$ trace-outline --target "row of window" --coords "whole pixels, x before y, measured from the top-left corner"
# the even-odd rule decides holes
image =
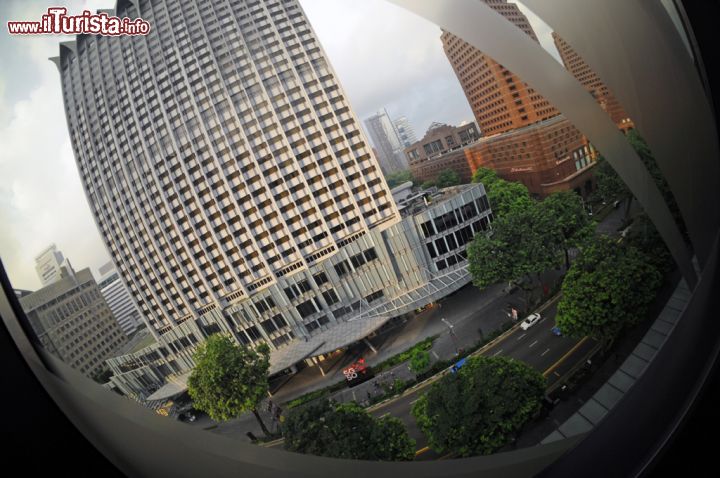
[[[425,238],[428,238],[452,228],[469,220],[488,210],[490,206],[486,196],[484,194],[481,198],[477,199],[473,202],[464,205],[440,216],[431,221],[427,221],[421,224],[421,230]]]
[[[335,265],[335,270],[340,277],[350,273],[353,269],[357,269],[363,265],[378,258],[377,254],[374,248],[370,248],[362,252],[351,256],[349,260],[342,261]],[[350,266],[352,263],[352,269]]]

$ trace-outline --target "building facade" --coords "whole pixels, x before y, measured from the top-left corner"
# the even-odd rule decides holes
[[[103,297],[89,269],[84,269],[54,282],[37,291],[19,298],[20,303],[42,345],[50,352],[88,377],[92,377],[104,369],[106,359],[110,357],[128,341],[127,336],[119,326]]]
[[[155,342],[110,361],[124,383],[140,384],[143,371],[177,377],[189,372],[195,347],[208,335],[223,331],[249,347],[264,342],[271,347],[271,373],[281,372],[301,362],[362,339],[389,319],[430,302],[440,293],[448,294],[470,281],[458,264],[447,271],[434,268],[410,221],[401,217],[343,91],[297,0],[254,1],[250,0],[201,1],[187,5],[161,0],[118,1],[116,15],[147,19],[154,26],[147,37],[80,37],[60,45],[60,56],[53,59],[59,69],[69,131],[82,183],[102,237],[147,324]],[[432,293],[406,298],[407,292],[425,288]],[[162,397],[161,389],[144,399]],[[485,194],[475,188],[466,194]],[[148,388],[133,395],[145,397]]]
[[[383,172],[389,174],[408,169],[407,161],[402,153],[403,147],[403,142],[394,122],[390,118],[386,110],[384,109],[365,120],[365,126],[377,153],[377,157]]]
[[[551,32],[556,47],[566,68],[593,96],[619,128],[625,132],[634,128],[634,124],[622,107],[617,99],[599,77],[566,41],[555,32]]]
[[[98,283],[102,294],[119,325],[128,336],[134,333],[142,322],[140,312],[122,281],[117,271],[110,262],[100,268],[101,277]]]
[[[48,285],[65,277],[73,273],[73,269],[70,263],[57,248],[55,244],[52,244],[35,258],[35,268],[43,286]]]
[[[473,171],[480,167],[493,169],[504,179],[523,183],[534,196],[541,198],[558,191],[573,190],[585,197],[595,188],[591,170],[597,161],[597,153],[584,136],[568,121],[561,114],[545,121],[524,127],[514,131],[483,139],[463,149],[466,159]],[[440,157],[437,161],[442,162],[444,158]]]
[[[593,187],[592,168],[595,163],[595,153],[583,135],[571,124],[545,99],[512,73],[482,52],[448,32],[444,32],[441,37],[446,54],[465,92],[483,136],[483,140],[465,149],[465,159],[457,152],[450,152],[418,163],[414,168],[426,175],[450,167],[465,175],[469,166],[471,173],[478,167],[488,167],[496,170],[503,179],[521,181],[536,197],[543,197],[553,192],[564,190],[575,190],[584,195]],[[536,42],[537,38],[527,18],[516,5],[503,0],[483,0],[486,4],[515,25]]]
[[[536,92],[514,74],[497,62],[463,40],[448,32],[443,32],[441,38],[444,50],[464,91],[483,136],[495,135],[547,119],[560,113],[547,100]],[[539,41],[527,18],[516,5],[505,0],[483,0],[492,8],[509,20],[534,40]]]
[[[416,133],[406,116],[402,116],[394,120],[394,124],[398,133],[400,140],[404,147],[407,147],[418,141],[417,140]]]
[[[405,148],[404,152],[409,162],[413,178],[420,182],[433,181],[443,170],[450,169],[457,172],[462,182],[468,182],[472,179],[473,164],[469,162],[464,152],[466,146],[479,140],[480,134],[475,124],[471,123],[455,127],[439,123],[433,123],[421,140]]]

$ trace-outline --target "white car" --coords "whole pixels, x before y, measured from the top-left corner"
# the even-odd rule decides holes
[[[520,325],[521,330],[526,330],[528,329],[537,323],[541,320],[541,315],[538,313],[534,313],[529,316],[525,319],[523,321]]]

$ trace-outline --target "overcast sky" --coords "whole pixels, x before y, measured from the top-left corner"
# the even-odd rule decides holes
[[[112,8],[115,2],[104,0],[68,0],[60,2],[45,0],[3,0],[0,4],[0,189],[0,255],[14,287],[35,290],[41,285],[34,269],[34,256],[54,242],[77,269],[91,267],[97,277],[97,268],[109,259],[93,221],[80,182],[70,145],[63,107],[58,72],[48,58],[57,55],[59,41],[71,39],[58,36],[9,36],[5,27],[7,20],[38,20],[49,6],[64,5],[72,13],[79,13],[84,9]],[[472,114],[458,82],[442,50],[439,28],[383,0],[300,0],[345,88],[352,106],[361,121],[385,106],[392,118],[406,115],[420,138],[432,121],[455,124],[472,119]],[[550,29],[524,8],[544,47],[557,57],[549,35]]]

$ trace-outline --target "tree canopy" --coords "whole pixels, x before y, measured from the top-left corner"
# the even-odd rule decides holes
[[[385,178],[389,187],[393,188],[402,184],[409,181],[416,182],[412,175],[411,171],[407,170],[404,170],[393,173],[388,174]]]
[[[648,261],[652,264],[663,274],[670,272],[674,266],[674,260],[666,245],[655,226],[646,214],[642,213],[634,217],[632,225],[624,241],[625,244],[635,247],[644,253]]]
[[[263,343],[255,350],[236,345],[227,335],[215,334],[198,346],[193,356],[195,366],[188,380],[188,389],[194,407],[207,413],[213,420],[224,421],[237,418],[249,410],[254,413],[265,434],[269,434],[257,411],[260,401],[268,394],[269,347]]]
[[[429,351],[418,348],[414,348],[411,353],[409,367],[412,372],[419,374],[425,371],[429,368],[431,361]]]
[[[558,305],[556,321],[563,333],[574,337],[590,336],[606,342],[614,338],[623,327],[637,323],[644,315],[662,281],[662,275],[648,260],[647,256],[634,247],[619,244],[612,239],[600,236],[586,243],[565,277],[562,287],[562,297]]]
[[[620,198],[631,197],[631,194],[624,182],[605,158],[600,156],[593,171],[596,182],[596,194],[606,201],[616,198]]]
[[[491,208],[495,217],[501,217],[510,214],[520,212],[532,207],[534,202],[525,186],[521,183],[513,181],[507,181],[499,177],[494,170],[487,168],[478,168],[473,175],[472,182],[477,183],[481,183],[484,185]]]
[[[430,447],[438,453],[455,453],[463,457],[493,453],[514,439],[525,423],[534,417],[539,410],[546,385],[544,377],[525,363],[510,358],[478,356],[470,358],[456,373],[446,375],[432,386],[413,406],[412,413],[421,429],[428,439]]]
[[[593,235],[595,224],[586,213],[583,206],[581,197],[572,191],[565,191],[551,194],[538,204],[542,214],[546,215],[546,223],[555,233],[554,241],[557,247],[565,252],[566,267],[570,266],[568,251],[572,248],[576,247]]]
[[[459,174],[455,171],[451,169],[445,169],[439,173],[435,181],[435,185],[439,188],[451,187],[452,186],[459,185],[461,181]]]
[[[477,234],[467,249],[468,253],[469,269],[475,286],[482,288],[501,282],[514,283],[524,288],[527,292],[533,288],[524,286],[527,276],[540,274],[548,269],[557,265],[559,260],[558,237],[553,217],[549,215],[535,203],[530,208],[500,217],[494,220],[491,234]]]
[[[284,446],[286,450],[327,457],[354,459],[391,461],[412,460],[415,454],[415,442],[408,435],[403,423],[398,418],[387,416],[375,419],[355,402],[336,404],[325,400],[292,409],[284,423]]]

